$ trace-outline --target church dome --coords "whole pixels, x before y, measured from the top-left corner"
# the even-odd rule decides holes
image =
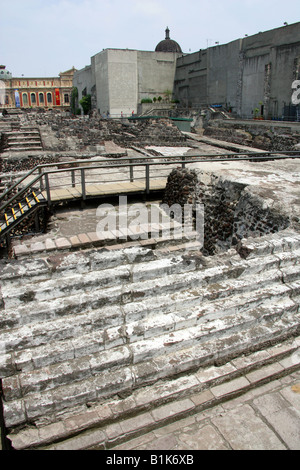
[[[165,40],[160,41],[156,47],[155,51],[158,52],[171,52],[182,53],[182,51],[180,45],[175,41],[171,39],[169,35],[170,31],[168,27],[167,26]]]
[[[0,65],[0,80],[3,79],[10,79],[12,78],[12,74],[7,70],[6,71],[6,67],[2,65]]]

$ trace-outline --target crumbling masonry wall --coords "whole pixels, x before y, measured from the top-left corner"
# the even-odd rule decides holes
[[[269,206],[267,202],[259,196],[252,193],[245,184],[230,181],[214,174],[196,170],[181,169],[177,168],[173,170],[169,176],[163,200],[164,203],[170,206],[174,204],[193,204],[194,209],[197,203],[204,204],[204,238],[203,255],[210,256],[227,250],[232,246],[236,246],[242,238],[258,237],[283,230],[290,225],[289,217],[280,213]]]

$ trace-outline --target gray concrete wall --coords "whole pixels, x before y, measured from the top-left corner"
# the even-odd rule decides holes
[[[178,58],[175,76],[174,91],[175,98],[179,99],[182,106],[191,106],[196,107],[207,104],[208,100],[207,93],[207,50],[200,51]]]
[[[284,107],[291,105],[292,89],[292,82],[300,78],[300,22],[292,25],[286,26],[234,41],[228,44],[213,47],[187,55],[178,59],[175,78],[175,97],[179,99],[183,106],[197,107],[215,104],[230,105],[238,116],[249,117],[253,116],[255,108],[258,108],[260,113],[262,105],[264,117],[282,117]]]
[[[108,69],[108,50],[104,50],[91,58],[93,80],[95,84],[95,88],[97,107],[98,112],[102,114],[107,112],[110,108],[109,97],[109,92]]]
[[[73,78],[73,86],[78,88],[78,105],[81,109],[83,115],[83,111],[79,103],[80,100],[82,99],[84,90],[86,90],[86,94],[91,94],[92,96],[92,90],[94,83],[92,72],[92,67],[90,66],[86,66],[85,68],[75,72]]]
[[[173,91],[176,66],[176,60],[179,54],[173,53],[156,52],[142,51],[138,51],[138,103],[144,98],[164,97],[164,92],[167,90]]]
[[[111,116],[116,116],[120,117],[122,112],[125,117],[125,115],[129,115],[136,110],[137,102],[137,51],[133,50],[120,50],[110,49],[108,52],[108,80],[109,102],[109,108]]]
[[[236,106],[237,98],[238,81],[239,71],[239,55],[242,44],[241,40],[237,40],[225,45],[213,47],[208,49],[207,85],[208,104],[218,104]]]

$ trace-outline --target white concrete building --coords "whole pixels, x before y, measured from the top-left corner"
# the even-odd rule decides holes
[[[126,116],[136,114],[138,106],[142,99],[163,97],[166,90],[173,92],[177,58],[183,55],[180,46],[174,41],[169,38],[169,31],[167,27],[165,39],[158,44],[155,51],[144,51],[124,49],[106,49],[91,57],[91,65],[74,73],[73,85],[78,88],[78,101],[86,94],[92,94],[92,105],[102,114],[109,112],[110,116]]]

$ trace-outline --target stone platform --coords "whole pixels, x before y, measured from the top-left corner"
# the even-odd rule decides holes
[[[280,381],[281,389],[277,388],[277,411],[283,395],[290,406],[298,407],[295,396],[283,389],[285,376],[293,388],[297,386],[300,367],[299,346],[300,324],[300,234],[298,229],[299,203],[297,196],[300,181],[297,162],[271,163],[245,164],[235,168],[224,165],[210,168],[211,176],[240,184],[246,194],[258,200],[263,210],[272,209],[287,217],[290,225],[282,231],[242,239],[238,245],[214,256],[203,256],[201,246],[184,239],[176,239],[173,233],[163,239],[159,228],[156,238],[98,245],[81,245],[37,250],[28,245],[28,253],[20,253],[15,246],[16,259],[1,263],[0,374],[2,380],[4,417],[7,437],[14,449],[107,449],[148,447],[157,435],[168,434],[164,426],[172,426],[173,438],[182,418],[182,428],[190,435],[186,427],[201,421],[198,415],[221,405],[224,411],[229,400],[254,392],[258,386]],[[258,420],[250,404],[241,410],[257,430],[254,445],[260,448],[297,448],[297,430],[285,438],[276,432],[266,440],[256,437],[264,430],[268,433],[270,428]],[[231,411],[231,429],[221,415],[207,423],[206,432],[234,433],[233,423],[241,420],[241,414]],[[257,404],[262,415],[266,412],[262,400]],[[296,411],[293,415],[295,429],[299,424]],[[226,447],[230,441],[229,437],[221,443]],[[230,447],[244,447],[241,442]],[[173,440],[173,447],[180,445]],[[276,423],[269,418],[275,429]]]

